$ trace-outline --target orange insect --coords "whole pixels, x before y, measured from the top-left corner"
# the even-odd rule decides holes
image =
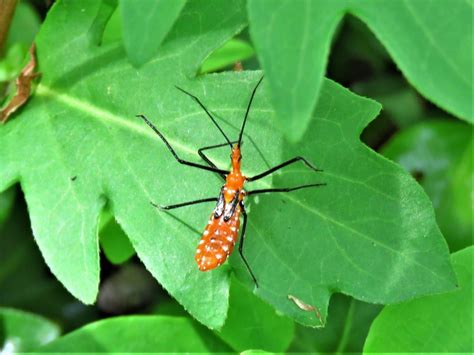
[[[258,87],[263,79],[263,76],[255,86],[251,95],[237,141],[232,143],[211,114],[197,97],[178,87],[179,90],[193,98],[207,114],[226,140],[225,143],[200,148],[197,153],[209,165],[204,165],[184,160],[179,157],[162,133],[143,115],[136,116],[145,121],[148,126],[160,137],[177,161],[181,164],[217,173],[225,180],[225,184],[221,187],[219,197],[205,198],[167,206],[159,206],[153,203],[155,207],[166,210],[207,202],[217,202],[197,248],[195,257],[199,270],[204,271],[212,270],[224,263],[233,250],[238,238],[240,227],[240,217],[243,216],[243,222],[239,247],[239,253],[255,284],[258,288],[257,280],[243,253],[243,249],[247,219],[244,203],[246,197],[263,193],[288,192],[306,188],[322,186],[326,183],[316,183],[287,188],[273,188],[245,191],[244,187],[245,183],[258,180],[284,167],[299,161],[303,162],[306,166],[316,172],[323,171],[313,166],[309,161],[300,156],[295,157],[252,177],[245,177],[241,171],[241,156],[242,137],[251,105]],[[222,147],[230,145],[232,170],[230,171],[219,169],[203,152],[207,150]]]

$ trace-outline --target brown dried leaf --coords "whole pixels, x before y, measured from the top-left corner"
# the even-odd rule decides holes
[[[20,107],[23,106],[28,99],[30,95],[31,89],[31,83],[34,78],[39,74],[33,72],[36,66],[35,49],[35,44],[33,43],[29,50],[30,56],[30,60],[23,69],[20,74],[16,80],[17,91],[15,95],[4,109],[0,112],[0,122],[2,123],[6,122],[11,115]]]
[[[241,62],[239,61],[235,63],[233,69],[235,71],[243,71],[243,67]]]
[[[318,318],[322,326],[324,326],[325,325],[323,321],[320,313],[318,308],[314,306],[308,304],[304,302],[300,299],[292,295],[287,295],[288,299],[295,303],[296,306],[301,309],[305,311],[311,312],[315,312],[316,317]]]

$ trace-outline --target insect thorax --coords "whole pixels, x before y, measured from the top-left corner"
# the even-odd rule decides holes
[[[242,203],[245,192],[244,190],[230,190],[225,184],[221,189],[218,200],[213,215],[215,219],[223,217],[225,222],[229,221],[234,214],[239,204]],[[225,198],[229,196],[230,194],[231,198]]]

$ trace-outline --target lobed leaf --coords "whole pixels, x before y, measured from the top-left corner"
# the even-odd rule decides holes
[[[444,109],[460,118],[472,123],[473,117],[471,104],[472,90],[472,81],[468,79],[471,72],[472,55],[471,51],[472,33],[470,26],[473,9],[472,4],[462,0],[446,1],[426,0],[404,1],[390,1],[382,7],[377,0],[360,1],[346,0],[300,1],[280,0],[271,2],[271,12],[267,1],[249,0],[248,5],[250,32],[262,66],[267,76],[272,105],[276,111],[278,124],[287,137],[293,141],[300,139],[309,125],[312,113],[320,94],[331,41],[338,24],[346,13],[351,13],[365,22],[386,48],[405,76],[422,95]],[[445,16],[448,10],[451,16]]]
[[[205,56],[244,27],[242,7],[238,2],[191,2],[170,35],[175,38],[162,47],[162,56],[144,68],[139,74],[123,59],[123,50],[117,42],[97,48],[95,44],[113,8],[104,3],[91,1],[86,4],[66,1],[57,3],[51,10],[38,38],[38,57],[42,78],[35,97],[22,113],[22,120],[5,128],[0,135],[5,151],[2,155],[0,184],[2,189],[19,179],[25,193],[31,216],[33,231],[41,251],[52,271],[74,295],[86,303],[92,303],[96,297],[99,277],[97,221],[106,197],[111,201],[111,210],[126,233],[131,236],[133,246],[145,264],[167,289],[197,318],[212,327],[222,326],[227,308],[228,282],[225,270],[212,274],[199,274],[191,262],[195,242],[191,236],[176,231],[163,238],[157,238],[156,233],[162,229],[162,219],[149,202],[159,196],[156,192],[157,187],[169,189],[169,181],[156,181],[156,168],[160,169],[156,148],[160,148],[155,138],[134,116],[148,107],[147,113],[154,116],[157,102],[176,109],[176,98],[185,99],[172,87],[176,83],[185,83],[185,72],[196,72]],[[217,20],[221,23],[221,31],[217,33],[211,30]],[[198,19],[193,16],[198,7],[206,15]],[[139,163],[139,167],[129,168],[130,159]],[[195,32],[199,21],[201,32],[199,37]],[[67,19],[68,27],[62,27],[63,18]],[[69,42],[67,48],[56,44]],[[159,87],[154,83],[161,76]],[[184,113],[174,110],[178,116]]]
[[[229,264],[210,272],[199,272],[193,260],[197,242],[213,205],[199,205],[167,213],[155,209],[149,202],[167,204],[217,195],[222,183],[218,176],[179,165],[156,135],[134,116],[138,113],[146,114],[166,136],[182,158],[198,161],[197,148],[204,145],[221,143],[222,139],[198,105],[173,87],[177,84],[201,98],[232,138],[237,136],[251,91],[262,74],[258,72],[225,73],[194,78],[203,60],[245,26],[244,1],[202,1],[188,2],[156,57],[137,70],[126,61],[119,41],[98,45],[104,27],[114,8],[109,3],[60,1],[50,11],[38,38],[38,62],[43,75],[35,95],[17,118],[0,129],[3,150],[0,156],[0,191],[19,180],[26,197],[35,238],[49,267],[70,292],[87,304],[95,301],[99,279],[99,262],[97,228],[99,216],[106,202],[145,266],[170,294],[201,322],[212,328],[222,327],[226,316],[229,293]],[[360,131],[379,113],[380,106],[373,101],[359,97],[329,80],[324,80],[318,105],[300,144],[289,144],[275,127],[275,113],[270,107],[266,82],[256,95],[244,137],[244,174],[250,176],[297,155],[302,155],[325,171],[317,174],[298,164],[257,183],[252,187],[291,186],[312,182],[326,182],[328,186],[318,189],[249,199],[249,222],[244,252],[260,284],[254,292],[281,312],[306,325],[319,326],[319,321],[313,312],[304,312],[287,298],[292,295],[326,315],[330,294],[340,292],[368,302],[391,303],[453,289],[455,281],[446,245],[436,225],[431,204],[419,186],[403,169],[378,155],[359,142]],[[239,279],[250,288],[254,286],[238,254],[234,253],[229,260]],[[212,157],[221,168],[228,166],[228,150],[212,152]]]

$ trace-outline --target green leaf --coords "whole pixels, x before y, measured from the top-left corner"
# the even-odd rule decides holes
[[[135,253],[135,251],[128,238],[120,226],[115,220],[109,211],[105,210],[101,216],[99,236],[100,244],[102,250],[109,261],[114,264],[121,264],[130,259]]]
[[[382,352],[393,353],[399,352],[406,353],[416,352],[433,353],[472,353],[473,336],[472,329],[472,312],[474,305],[472,296],[473,282],[473,272],[472,265],[474,248],[471,246],[452,255],[452,262],[458,278],[459,286],[456,291],[444,294],[426,297],[396,305],[386,306],[374,322],[371,328],[364,347],[364,353],[378,353]]]
[[[471,25],[473,12],[472,3],[462,0],[441,1],[433,0],[390,1],[382,7],[377,0],[372,0],[364,2],[355,2],[351,12],[365,22],[386,48],[393,59],[409,82],[425,97],[445,110],[464,120],[473,123],[474,119],[472,109],[472,82],[469,78],[472,70],[472,53],[471,49],[472,37]]]
[[[213,52],[205,61],[202,65],[200,72],[205,73],[211,72],[223,69],[228,66],[247,59],[252,57],[255,53],[253,48],[246,42],[242,40],[236,39],[232,39],[225,44],[225,45],[218,49]]]
[[[119,4],[123,22],[123,37],[125,49],[128,57],[132,64],[138,67],[144,64],[157,54],[158,49],[178,17],[186,1],[184,0],[141,0],[138,7],[135,0],[119,0]]]
[[[431,199],[436,212],[437,221],[452,251],[456,251],[472,244],[473,223],[472,218],[474,213],[473,204],[473,197],[471,193],[474,172],[472,162],[472,153],[474,136],[470,126],[462,123],[437,120],[420,123],[400,132],[387,144],[382,149],[382,154],[399,163],[412,174],[420,176],[420,182]]]
[[[276,314],[275,310],[271,306],[259,299],[240,284],[237,280],[233,279],[230,287],[229,311],[226,322],[221,330],[216,333],[237,352],[241,352],[247,349],[263,349],[267,351],[280,352],[284,352],[288,347],[293,337],[294,327],[293,322],[289,319]]]
[[[71,293],[86,303],[94,302],[99,281],[97,222],[106,202],[146,267],[168,292],[198,320],[213,329],[223,326],[228,306],[230,265],[249,288],[254,286],[237,252],[232,255],[230,263],[210,272],[199,272],[193,260],[198,241],[213,205],[199,205],[167,213],[156,209],[150,203],[168,204],[217,195],[222,183],[219,177],[178,164],[164,145],[143,122],[133,116],[143,112],[158,126],[183,159],[198,161],[197,147],[223,141],[199,105],[173,87],[178,85],[198,96],[218,118],[228,135],[237,136],[251,91],[261,76],[260,72],[223,73],[193,78],[205,57],[231,38],[245,26],[245,10],[243,1],[203,1],[188,2],[156,58],[137,70],[126,61],[120,43],[96,45],[113,8],[104,3],[57,2],[49,13],[37,41],[41,81],[34,96],[15,119],[0,128],[0,191],[20,180],[28,205],[35,239],[50,269]],[[378,155],[359,142],[360,132],[379,113],[380,105],[360,97],[325,79],[314,117],[301,143],[292,146],[275,129],[275,116],[269,105],[266,81],[256,95],[244,137],[244,172],[248,177],[295,156],[304,156],[325,171],[317,174],[298,164],[255,184],[253,188],[283,187],[312,182],[327,182],[327,187],[249,199],[249,221],[244,252],[260,284],[254,292],[281,312],[304,324],[316,326],[321,324],[315,313],[303,310],[288,299],[290,295],[319,310],[325,318],[330,294],[340,292],[368,302],[389,303],[453,289],[455,281],[449,261],[447,247],[436,225],[431,204],[424,192],[402,168]],[[228,149],[222,149],[211,153],[217,165],[224,168],[228,166]],[[67,48],[57,43],[68,43]]]
[[[391,1],[381,7],[377,0],[359,1],[345,0],[335,1],[331,0],[319,1],[304,0],[298,1],[280,0],[271,2],[271,12],[266,1],[249,0],[248,9],[251,35],[261,64],[266,74],[273,106],[277,113],[278,124],[288,138],[294,141],[300,139],[307,128],[320,93],[331,41],[337,26],[345,13],[349,12],[364,21],[386,48],[405,76],[420,93],[444,109],[469,122],[473,122],[471,103],[472,85],[470,78],[472,58],[471,48],[472,34],[470,28],[472,13],[471,3],[462,0],[446,1]],[[447,20],[455,17],[456,21]]]
[[[291,353],[303,352],[320,353],[324,354],[333,353],[360,353],[371,324],[374,319],[380,311],[382,307],[378,305],[368,304],[340,294],[335,294],[331,299],[328,314],[327,323],[325,329],[316,329],[297,325],[294,339],[289,349]]]
[[[89,324],[60,338],[38,350],[42,352],[136,352],[202,352],[229,351],[228,347],[215,339],[213,334],[205,329],[199,329],[195,327],[191,319],[180,317],[158,316],[127,316],[106,319]]]
[[[123,25],[121,17],[120,9],[117,7],[113,12],[108,21],[106,25],[102,34],[102,45],[112,43],[116,41],[123,41]]]
[[[0,61],[0,82],[2,85],[6,82],[14,80],[18,75],[23,67],[25,62],[27,51],[28,53],[28,47],[20,43],[16,43],[8,48],[5,56]],[[0,105],[3,102],[5,97],[9,95],[13,96],[16,89],[13,84],[11,88],[8,86],[6,92],[2,92],[0,98]]]
[[[304,182],[325,181],[328,185],[316,191],[275,196],[262,196],[250,201],[249,239],[246,243],[246,256],[261,286],[256,293],[285,313],[304,324],[315,326],[320,324],[313,312],[304,312],[287,298],[292,295],[326,314],[328,295],[337,291],[371,303],[391,303],[419,296],[427,292],[434,293],[454,288],[455,279],[449,264],[446,245],[436,225],[430,201],[413,179],[402,172],[401,168],[379,157],[360,143],[358,136],[367,123],[378,112],[379,106],[372,101],[360,98],[330,81],[326,81],[310,127],[300,144],[291,145],[278,138],[259,140],[259,149],[266,154],[273,152],[278,158],[270,156],[269,162],[283,161],[295,155],[305,156],[324,169],[325,173],[316,176],[300,167],[290,168],[273,178],[272,186],[294,186]],[[248,280],[248,274],[239,259],[239,276]],[[261,136],[263,129],[255,129]]]
[[[286,350],[293,337],[294,325],[292,321],[287,318],[277,314],[271,306],[262,301],[256,296],[250,292],[240,283],[233,277],[231,283],[228,315],[225,323],[221,330],[213,332],[218,336],[237,352],[241,352],[250,348],[263,349],[280,353]],[[160,302],[155,308],[154,313],[162,315],[185,316],[186,314],[182,307],[175,302]],[[200,324],[196,323],[195,327],[202,327]]]
[[[0,127],[2,147],[0,181],[0,190],[20,180],[29,208],[33,231],[41,251],[52,271],[71,293],[87,304],[95,301],[99,280],[99,261],[97,231],[98,217],[107,197],[113,214],[130,239],[140,258],[160,283],[200,321],[214,328],[223,325],[228,305],[228,272],[223,268],[213,273],[200,273],[192,260],[197,240],[187,227],[160,213],[150,205],[150,200],[183,198],[199,191],[187,185],[187,189],[177,193],[169,188],[176,182],[175,174],[180,174],[183,180],[197,178],[193,169],[182,169],[175,161],[167,160],[171,174],[163,175],[164,161],[170,157],[150,130],[133,116],[143,111],[152,117],[164,117],[185,119],[188,112],[200,113],[192,101],[174,89],[174,85],[188,86],[186,75],[196,73],[203,59],[245,26],[244,6],[241,2],[193,1],[184,9],[170,36],[171,40],[162,46],[161,56],[138,71],[126,62],[120,42],[95,47],[113,7],[91,0],[87,3],[57,2],[50,11],[37,40],[41,82],[35,95],[13,123]],[[210,132],[207,120],[197,120],[202,132]],[[202,144],[201,136],[195,136],[193,143]],[[174,136],[173,142],[183,141],[184,136]],[[212,30],[215,23],[220,23],[220,32]],[[67,49],[56,44],[68,42]],[[197,172],[200,179],[209,175]],[[200,18],[193,16],[197,12],[203,13]],[[22,119],[34,115],[34,120]],[[208,185],[208,193],[215,190]],[[63,119],[68,114],[72,119]]]
[[[40,27],[40,20],[39,16],[32,5],[25,1],[20,1],[17,5],[8,33],[6,44],[6,48],[18,43],[22,44],[27,48],[31,45]]]
[[[277,121],[282,130],[289,139],[293,141],[300,139],[309,125],[321,88],[329,50],[330,41],[343,14],[340,8],[340,4],[333,1],[293,1],[279,0],[271,2],[272,10],[269,11],[269,2],[254,0],[248,0],[248,14],[250,26],[250,32],[258,57],[266,75],[267,84],[275,111]]]
[[[3,354],[12,354],[31,351],[36,348],[52,341],[59,336],[60,331],[58,326],[52,322],[40,316],[15,309],[5,308],[0,308],[0,352]]]

